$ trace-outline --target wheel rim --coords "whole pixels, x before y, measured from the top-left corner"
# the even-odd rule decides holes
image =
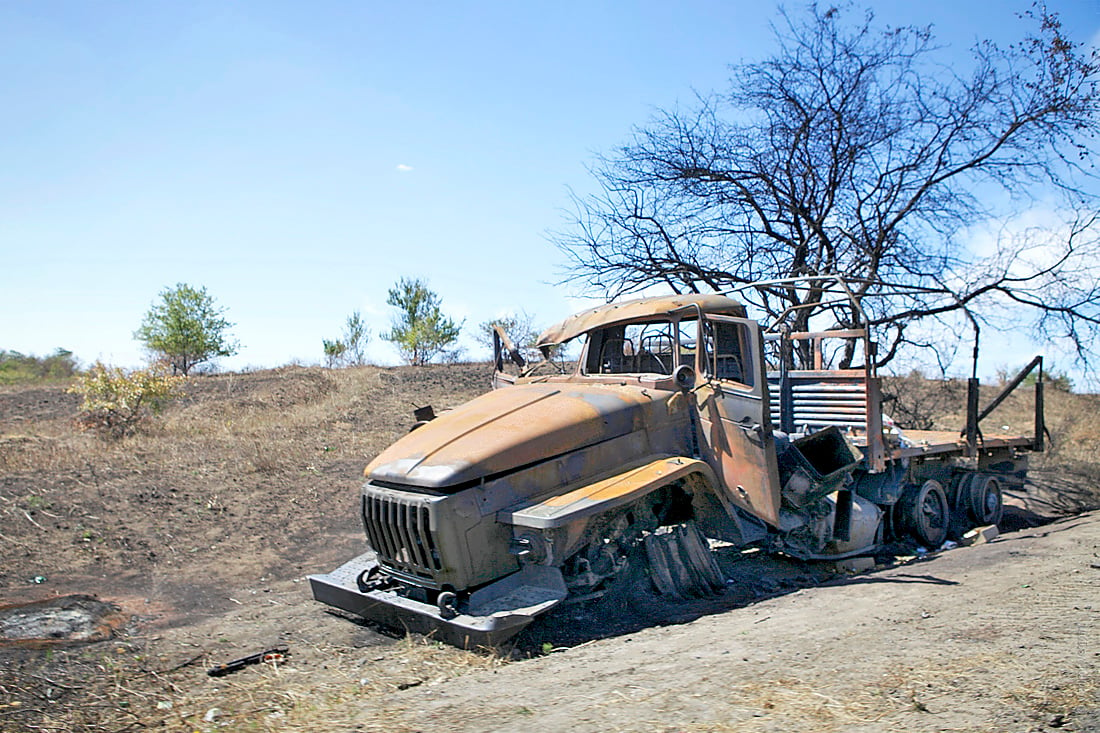
[[[934,547],[942,544],[947,535],[949,518],[949,511],[945,493],[943,488],[938,482],[931,480],[924,483],[921,488],[913,512],[913,524],[919,539]]]
[[[973,519],[981,524],[995,524],[999,521],[1003,506],[1003,496],[997,479],[991,476],[977,476],[970,488],[970,506]]]

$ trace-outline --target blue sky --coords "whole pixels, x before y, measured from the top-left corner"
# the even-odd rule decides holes
[[[546,237],[562,225],[570,188],[582,194],[594,185],[584,166],[621,141],[656,108],[691,102],[693,92],[724,88],[729,63],[760,57],[774,48],[768,25],[778,19],[774,2],[594,2],[348,3],[200,2],[0,2],[0,88],[6,101],[0,136],[0,348],[41,355],[63,346],[82,359],[137,367],[144,357],[132,334],[161,289],[182,282],[205,287],[226,309],[242,348],[222,369],[320,362],[322,339],[338,337],[347,314],[360,309],[375,334],[369,352],[377,363],[397,363],[396,351],[376,337],[389,326],[386,290],[401,276],[425,278],[442,298],[445,312],[465,321],[469,356],[483,356],[469,335],[474,325],[509,311],[525,310],[544,326],[587,304],[558,284],[564,259]],[[1031,4],[1014,1],[977,3],[887,1],[873,3],[879,19],[889,24],[932,23],[939,38],[961,52],[979,36],[1009,43],[1025,30],[1013,15]],[[1075,41],[1100,38],[1099,0],[1051,2]]]

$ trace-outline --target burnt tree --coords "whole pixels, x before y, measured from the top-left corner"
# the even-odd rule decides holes
[[[851,282],[863,315],[844,305],[817,306],[825,296],[815,287],[798,289],[782,284],[745,291],[740,296],[797,331],[806,329],[812,317],[842,328],[870,326],[881,344],[876,361],[884,365],[906,347],[929,346],[921,336],[930,321],[975,327],[1009,311],[1019,324],[1018,306],[1026,307],[1030,325],[1050,339],[1064,339],[1087,363],[1100,328],[1100,249],[1095,178],[1090,169],[1091,144],[1100,124],[1099,61],[1066,38],[1057,16],[1040,7],[1022,18],[1035,29],[1023,41],[1005,49],[987,41],[971,49],[969,70],[952,67],[928,28],[879,28],[871,12],[850,24],[844,11],[814,7],[802,18],[783,14],[774,56],[733,68],[729,91],[700,98],[694,109],[661,111],[623,146],[599,158],[592,169],[600,185],[598,194],[577,198],[569,226],[553,236],[570,259],[568,279],[610,299],[663,284],[677,292],[726,291],[754,281],[837,274]],[[974,232],[981,227],[994,232],[981,252],[974,245]],[[1039,210],[1047,212],[1039,226],[1024,226]]]

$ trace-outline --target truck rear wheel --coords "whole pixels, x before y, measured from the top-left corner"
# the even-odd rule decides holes
[[[897,518],[899,525],[921,543],[932,549],[938,548],[946,540],[950,522],[950,510],[945,490],[938,481],[928,480],[919,486],[910,484],[905,490],[897,505]]]
[[[970,516],[978,526],[995,525],[999,523],[1003,513],[1003,496],[1000,483],[995,477],[983,474],[978,474],[973,476],[966,486],[966,495],[964,499]]]

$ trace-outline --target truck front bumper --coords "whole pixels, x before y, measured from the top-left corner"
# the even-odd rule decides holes
[[[462,648],[499,645],[517,634],[538,616],[554,607],[566,597],[567,591],[560,569],[543,566],[528,566],[471,594],[461,613],[445,619],[437,607],[400,595],[396,590],[374,590],[361,587],[360,580],[365,572],[378,565],[374,552],[367,552],[327,574],[308,576],[315,600],[389,627],[424,634]]]

